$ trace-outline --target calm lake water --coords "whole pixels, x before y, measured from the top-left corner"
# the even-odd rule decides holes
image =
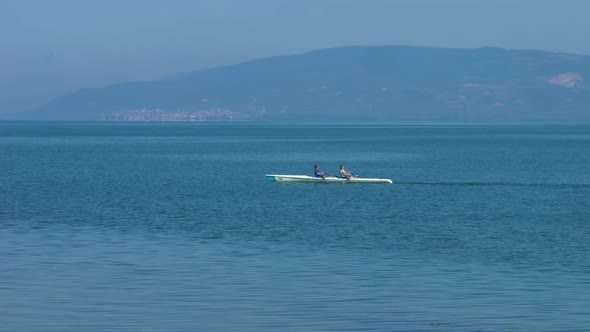
[[[590,331],[590,126],[303,126],[103,123],[18,123],[0,122],[0,331],[314,331]],[[315,162],[328,172],[336,172],[340,164],[364,177],[393,178],[394,185],[276,183],[265,180],[264,173],[312,174]]]

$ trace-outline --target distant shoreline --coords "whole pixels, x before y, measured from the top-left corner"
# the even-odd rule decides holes
[[[96,124],[175,124],[208,125],[249,125],[272,126],[367,126],[382,127],[397,126],[401,127],[412,126],[430,126],[434,127],[439,126],[441,127],[446,126],[573,126],[590,126],[590,123],[467,123],[435,122],[431,123],[409,122],[322,122],[283,121],[281,122],[247,121],[136,121],[86,120],[0,120],[0,123],[73,123]]]

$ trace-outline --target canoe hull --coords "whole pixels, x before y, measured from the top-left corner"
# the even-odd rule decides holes
[[[326,183],[364,183],[368,184],[370,183],[379,184],[377,183],[386,184],[391,184],[392,180],[388,179],[370,178],[362,178],[354,177],[350,179],[335,177],[328,177],[322,178],[314,177],[303,175],[285,175],[267,174],[266,176],[269,180],[279,182],[303,182]]]

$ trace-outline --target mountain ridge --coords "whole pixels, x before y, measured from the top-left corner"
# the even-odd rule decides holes
[[[158,80],[119,83],[102,88],[82,89],[60,97],[26,115],[32,119],[57,120],[210,121],[327,121],[333,120],[379,122],[526,123],[590,123],[590,85],[585,81],[590,75],[590,56],[531,50],[509,50],[493,47],[466,49],[382,45],[378,46],[350,46],[317,50],[301,54],[269,57],[231,65],[180,73]]]

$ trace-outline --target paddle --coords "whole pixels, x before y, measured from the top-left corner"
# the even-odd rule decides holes
[[[360,178],[360,176],[351,172],[350,171],[350,176],[348,177],[344,177],[348,179],[349,179],[353,177],[358,178]]]

